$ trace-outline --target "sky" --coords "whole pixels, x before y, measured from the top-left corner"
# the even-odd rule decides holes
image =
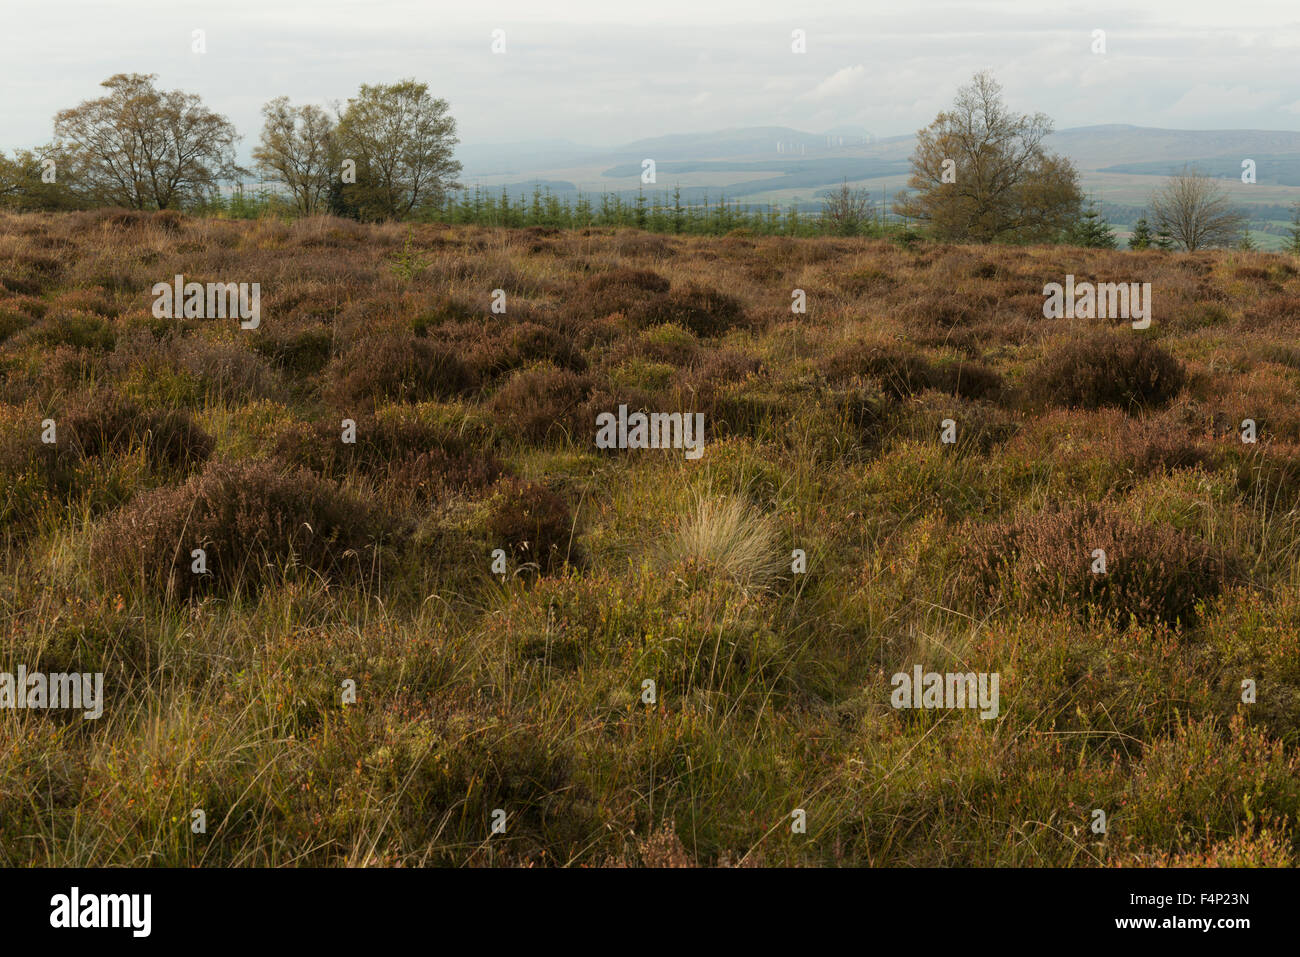
[[[908,0],[886,4],[877,0],[478,0],[468,3],[391,0],[221,0],[38,0],[4,0],[6,30],[0,36],[0,150],[48,142],[55,111],[101,95],[100,82],[117,72],[157,73],[161,88],[193,91],[236,124],[244,155],[258,139],[261,104],[277,95],[328,106],[355,94],[358,85],[415,77],[450,104],[462,143],[480,145],[553,138],[603,148],[653,136],[751,126],[786,126],[813,133],[846,126],[880,137],[912,133],[929,123],[976,70],[992,69],[1014,110],[1047,113],[1059,128],[1112,123],[1187,129],[1300,129],[1300,0],[1156,0],[1080,3],[1045,0]],[[804,30],[806,53],[792,52],[794,30]],[[203,30],[206,52],[193,52],[194,30]],[[505,52],[492,52],[494,31],[503,31]],[[1096,30],[1104,31],[1105,53],[1094,52]]]

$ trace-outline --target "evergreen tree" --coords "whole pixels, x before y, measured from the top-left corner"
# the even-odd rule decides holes
[[[1162,224],[1157,233],[1157,237],[1155,241],[1155,246],[1160,249],[1165,250],[1172,250],[1176,247],[1172,236],[1167,227]]]
[[[647,223],[646,197],[643,192],[639,188],[635,204],[634,221],[636,228],[645,230]]]
[[[1132,250],[1145,250],[1152,246],[1154,237],[1147,219],[1143,215],[1136,223],[1133,236],[1129,240],[1128,247]]]
[[[1300,256],[1300,200],[1294,204],[1294,212],[1292,221],[1289,228],[1290,238],[1287,249],[1291,254]]]
[[[799,234],[800,228],[800,220],[798,206],[796,201],[788,208],[785,219],[785,231],[787,235],[795,236]]]
[[[1081,219],[1076,222],[1070,231],[1069,240],[1071,244],[1085,247],[1115,249],[1117,244],[1111,227],[1102,217],[1095,203],[1090,200],[1088,206]]]

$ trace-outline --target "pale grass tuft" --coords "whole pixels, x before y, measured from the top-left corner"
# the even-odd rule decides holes
[[[771,520],[739,497],[709,498],[697,495],[690,509],[681,517],[663,545],[663,557],[667,565],[686,564],[709,570],[734,581],[743,588],[760,590],[770,586],[781,572],[783,561],[776,531]]]

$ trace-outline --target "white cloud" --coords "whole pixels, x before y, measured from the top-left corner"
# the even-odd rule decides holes
[[[865,66],[860,64],[855,66],[843,68],[820,82],[808,96],[813,99],[822,99],[841,96],[856,90],[861,86],[866,74]]]
[[[977,69],[992,68],[1015,111],[1048,113],[1059,129],[1102,122],[1205,128],[1295,129],[1300,93],[1294,54],[1300,43],[1295,0],[1258,0],[1236,5],[1214,0],[1091,0],[1087,5],[1031,5],[1022,0],[925,0],[869,9],[858,0],[819,0],[792,8],[786,0],[658,0],[650,6],[593,0],[484,0],[472,5],[424,0],[314,0],[310,15],[263,0],[226,0],[219,6],[170,0],[41,0],[38,15],[15,20],[0,35],[0,149],[36,145],[50,138],[53,113],[101,93],[98,83],[117,71],[158,72],[162,88],[193,91],[237,124],[246,151],[258,139],[261,103],[282,93],[301,103],[346,100],[360,85],[414,76],[450,102],[463,143],[554,137],[607,146],[646,136],[730,126],[795,125],[864,123],[881,136],[905,134],[927,125]],[[1090,55],[1091,29],[1107,29],[1107,56]],[[190,30],[207,29],[208,54],[190,54]],[[509,53],[490,54],[490,31],[506,29]],[[790,30],[807,30],[808,54],[790,53]]]
[[[1227,86],[1199,83],[1168,107],[1166,112],[1173,116],[1192,118],[1235,110],[1249,111],[1271,106],[1281,97],[1277,92],[1265,91],[1252,92],[1246,85]]]

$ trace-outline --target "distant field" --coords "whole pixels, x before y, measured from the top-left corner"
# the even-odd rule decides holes
[[[332,219],[242,222],[105,211],[0,217],[0,670],[103,673],[103,717],[0,707],[0,861],[7,865],[1023,865],[1295,865],[1300,842],[1300,261],[1283,255],[890,244],[874,240],[659,236],[630,231],[368,226]],[[1150,282],[1153,322],[1043,318],[1044,284]],[[156,316],[153,286],[194,282],[260,284],[259,320]],[[623,413],[702,414],[703,450],[596,447],[598,420]],[[996,715],[944,703],[898,708],[899,677],[925,672],[997,676]]]

